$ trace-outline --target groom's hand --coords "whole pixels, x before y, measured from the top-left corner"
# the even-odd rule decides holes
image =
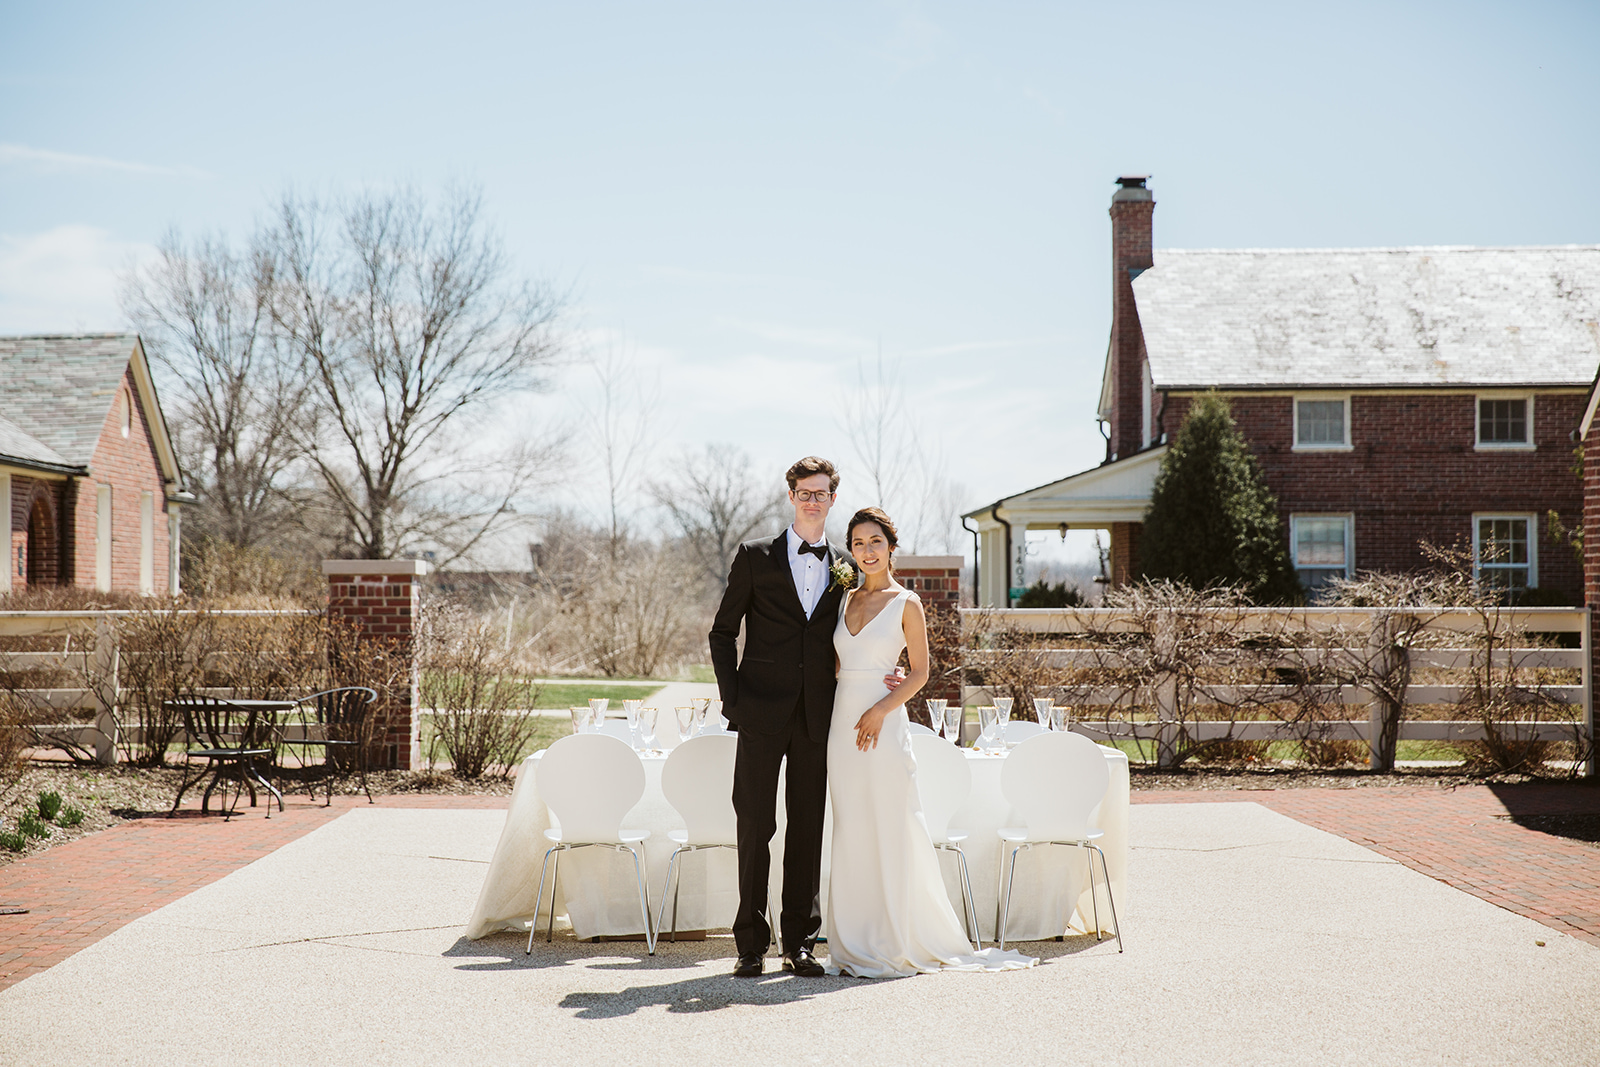
[[[885,676],[883,681],[887,689],[892,692],[895,689],[905,680],[906,676],[904,668],[897,666],[892,673]]]

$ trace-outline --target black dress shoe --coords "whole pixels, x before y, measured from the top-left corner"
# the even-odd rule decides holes
[[[733,971],[734,977],[757,977],[762,976],[764,968],[764,960],[761,954],[740,955]]]
[[[800,977],[821,977],[825,975],[825,969],[815,958],[809,949],[803,947],[791,953],[785,954],[783,961],[783,970],[794,974]]]

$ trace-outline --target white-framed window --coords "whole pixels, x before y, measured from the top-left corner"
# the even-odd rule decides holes
[[[1346,514],[1293,514],[1290,520],[1291,554],[1296,573],[1314,601],[1332,579],[1350,577],[1353,572],[1353,516]]]
[[[1534,397],[1528,393],[1491,393],[1477,395],[1475,399],[1475,447],[1480,450],[1534,450]]]
[[[1293,397],[1293,450],[1298,451],[1331,450],[1348,450],[1352,449],[1350,429],[1350,398],[1348,394],[1303,394]]]
[[[1530,514],[1474,514],[1473,519],[1473,548],[1475,577],[1480,585],[1513,595],[1538,585],[1537,560],[1537,516]]]

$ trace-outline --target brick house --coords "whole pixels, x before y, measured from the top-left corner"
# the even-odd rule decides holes
[[[179,505],[189,502],[140,340],[134,333],[0,338],[0,502],[0,542],[8,546],[6,565],[0,568],[0,594],[34,586],[72,586],[149,595],[178,591],[180,532]]]
[[[1284,534],[1301,581],[1313,592],[1331,577],[1361,570],[1408,570],[1422,565],[1421,542],[1472,549],[1482,579],[1514,589],[1537,587],[1569,603],[1582,603],[1583,572],[1572,546],[1558,538],[1547,516],[1553,510],[1567,529],[1581,526],[1584,493],[1575,471],[1578,429],[1600,358],[1600,246],[1156,251],[1152,243],[1154,201],[1144,176],[1123,177],[1112,199],[1112,324],[1097,415],[1107,442],[1102,465],[967,513],[979,526],[979,603],[1002,606],[1020,581],[1025,529],[1108,528],[1113,582],[1138,575],[1139,533],[1161,459],[1194,397],[1212,389],[1224,395],[1279,504]]]

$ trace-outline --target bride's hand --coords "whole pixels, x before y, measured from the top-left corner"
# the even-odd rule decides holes
[[[873,709],[865,713],[858,721],[856,725],[856,744],[858,749],[864,752],[868,751],[876,746],[881,729],[887,713]]]

